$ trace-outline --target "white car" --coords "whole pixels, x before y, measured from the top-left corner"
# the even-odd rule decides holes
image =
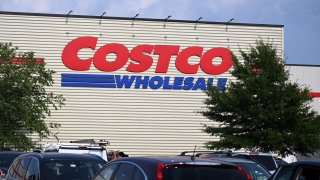
[[[43,151],[46,152],[69,153],[78,154],[93,154],[99,156],[108,162],[108,152],[106,146],[110,144],[109,141],[104,140],[100,139],[99,140],[89,139],[84,139],[86,140],[71,141],[66,143],[60,142],[56,144],[47,144],[44,149]]]

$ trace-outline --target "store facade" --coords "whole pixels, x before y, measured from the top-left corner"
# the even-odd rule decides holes
[[[213,124],[198,113],[204,106],[206,84],[209,82],[221,88],[234,79],[230,74],[232,66],[230,50],[238,57],[240,49],[246,51],[260,39],[273,43],[278,49],[279,57],[284,50],[283,31],[283,25],[254,24],[157,19],[147,19],[93,16],[0,12],[0,25],[2,29],[0,33],[1,42],[11,42],[22,51],[34,51],[37,58],[43,58],[48,68],[57,72],[54,76],[55,85],[47,90],[63,95],[66,99],[65,105],[45,120],[49,122],[61,123],[58,136],[61,141],[85,139],[106,139],[110,141],[110,149],[121,150],[130,155],[176,154],[182,151],[193,150],[196,145],[200,149],[205,142],[214,138],[202,132],[203,124]],[[54,143],[57,139],[51,138],[42,143]]]

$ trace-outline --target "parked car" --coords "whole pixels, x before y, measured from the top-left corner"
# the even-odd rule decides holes
[[[239,158],[223,157],[216,157],[212,158],[212,157],[209,159],[217,160],[221,161],[235,164],[240,166],[244,169],[249,173],[253,180],[267,180],[271,175],[269,171],[262,166],[255,162],[251,160]]]
[[[281,165],[277,171],[271,176],[270,180],[319,180],[320,178],[320,160],[311,160],[309,161],[302,161]]]
[[[1,152],[0,153],[0,178],[5,176],[6,173],[7,175],[7,170],[8,170],[11,164],[14,160],[14,159],[20,155],[21,155],[25,152],[9,151],[3,151]]]
[[[43,152],[52,152],[63,153],[84,154],[94,154],[101,157],[102,158],[106,161],[108,161],[112,158],[108,157],[109,153],[107,147],[110,143],[110,142],[104,139],[84,139],[82,140],[73,141],[65,142],[59,142],[56,144],[48,144],[44,146]]]
[[[274,158],[271,153],[253,152],[241,152],[223,151],[185,151],[181,153],[180,156],[190,156],[192,155],[196,157],[206,156],[217,157],[230,157],[246,159],[251,160],[259,164],[269,171],[272,174],[278,167],[278,166]]]
[[[91,180],[94,174],[107,162],[100,157],[95,155],[74,154],[54,153],[27,153],[16,158],[11,165],[5,178],[7,180],[70,180],[74,179],[81,180]]]
[[[237,165],[225,162],[210,160],[195,158],[175,156],[176,157],[135,157],[121,158],[111,161],[102,168],[96,175],[93,179],[96,180],[207,180],[211,179],[220,180],[247,180],[252,178],[244,169]]]

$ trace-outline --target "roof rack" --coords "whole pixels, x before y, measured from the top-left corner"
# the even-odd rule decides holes
[[[84,140],[80,140],[70,141],[70,143],[85,144],[89,144],[93,145],[94,144],[98,144],[100,146],[110,145],[110,142],[105,139],[82,139]],[[59,143],[61,143],[60,141]]]
[[[95,149],[99,148],[106,149],[106,147],[104,146],[110,145],[110,142],[104,139],[82,139],[84,140],[79,140],[64,142],[60,141],[56,144],[46,144],[44,148],[44,151],[49,152],[53,152],[57,151],[61,148],[66,149],[70,148],[73,149]]]
[[[212,150],[205,150],[203,151],[185,151],[181,152],[179,156],[189,156],[186,154],[191,153],[196,153],[195,156],[197,157],[202,154],[210,154],[208,153],[214,154],[212,153],[216,154],[223,153],[225,154],[232,153],[232,151],[216,150],[218,151]]]

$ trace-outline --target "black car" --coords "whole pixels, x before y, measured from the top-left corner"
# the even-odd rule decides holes
[[[281,165],[277,170],[272,176],[270,179],[273,180],[319,180],[320,178],[320,160],[311,160],[309,161],[302,161],[286,164]]]
[[[249,173],[253,180],[267,180],[271,175],[269,171],[262,166],[255,162],[251,160],[239,158],[223,157],[216,157],[212,158],[212,156],[210,159],[218,160],[221,161],[235,164],[240,166],[244,169]]]
[[[5,178],[7,180],[70,180],[74,179],[81,180],[91,180],[94,174],[107,162],[100,157],[94,155],[74,154],[52,153],[27,153],[16,158],[11,165]]]
[[[94,178],[94,180],[207,180],[211,179],[220,180],[247,180],[252,178],[244,169],[239,166],[225,162],[210,160],[186,157],[174,156],[176,157],[135,157],[121,158],[111,161],[107,164],[98,172]]]
[[[185,151],[181,153],[180,156],[186,156],[205,157],[223,157],[238,158],[247,159],[255,162],[259,164],[269,171],[271,173],[275,172],[275,171],[278,167],[278,166],[274,158],[271,153],[257,152],[241,152],[223,151]]]
[[[4,176],[5,176],[5,175],[11,164],[14,160],[14,159],[20,155],[21,155],[25,152],[9,151],[2,151],[4,152],[0,152],[0,178]]]

